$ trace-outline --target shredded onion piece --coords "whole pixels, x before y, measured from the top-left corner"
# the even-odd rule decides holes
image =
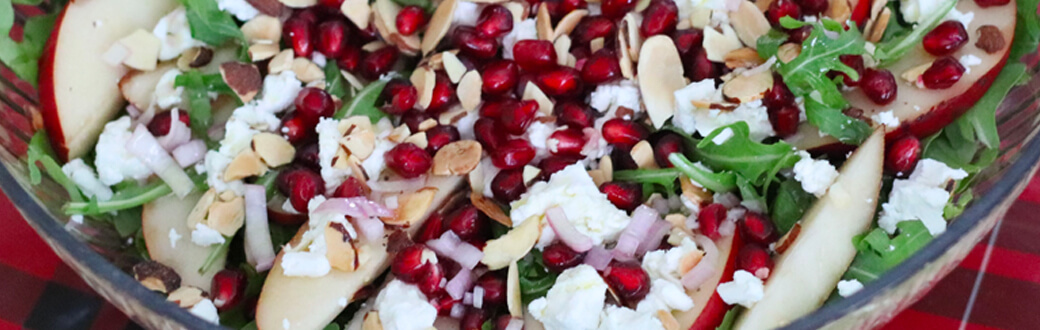
[[[640,256],[657,248],[660,244],[662,240],[668,233],[671,229],[671,225],[669,222],[662,220],[658,220],[653,223],[643,241],[639,245],[636,251],[636,255]]]
[[[377,218],[367,217],[358,217],[354,218],[354,222],[360,235],[367,240],[373,242],[381,240],[385,233],[385,227],[383,222]]]
[[[425,187],[426,181],[426,176],[419,176],[411,179],[391,180],[386,181],[370,180],[367,185],[374,191],[383,192],[393,192],[414,191]]]
[[[244,246],[247,262],[254,266],[256,270],[262,272],[271,268],[276,256],[270,234],[267,215],[266,201],[266,190],[263,186],[252,184],[246,184],[244,197],[245,201],[245,219]]]
[[[482,308],[484,295],[485,295],[485,290],[480,286],[476,286],[473,288],[472,299],[472,306],[478,308]]]
[[[707,280],[714,276],[716,272],[715,265],[720,257],[719,252],[714,242],[708,237],[701,235],[696,235],[693,240],[705,251],[705,255],[692,269],[682,276],[681,282],[686,289],[695,289],[701,286]]]
[[[157,138],[158,142],[162,145],[164,149],[170,151],[186,143],[191,139],[192,135],[191,129],[189,127],[179,120],[180,112],[178,109],[173,109],[171,113],[171,121],[169,130],[166,135]]]
[[[463,304],[468,305],[473,305],[474,294],[469,292],[464,293]]]
[[[463,305],[464,304],[455,304],[451,309],[449,315],[453,318],[457,319],[461,319],[465,314],[465,309]]]
[[[195,164],[204,159],[205,154],[207,151],[206,144],[201,140],[194,140],[181,145],[171,151],[171,155],[182,168],[184,168]]]
[[[483,256],[483,252],[471,244],[463,242],[456,249],[453,254],[447,256],[457,262],[463,267],[468,270],[471,270],[478,265]]]
[[[550,225],[562,242],[575,251],[579,253],[589,251],[594,244],[591,239],[578,231],[568,219],[563,209],[557,206],[546,210],[546,217]]]
[[[601,142],[602,144],[600,132],[590,126],[582,130],[583,136],[586,142],[583,146],[579,154],[587,156],[595,154],[599,150],[601,149]]]
[[[155,138],[144,125],[138,125],[125,146],[128,151],[141,161],[169,186],[177,196],[182,198],[189,194],[194,189],[195,185],[191,179],[163,147],[158,142]]]
[[[593,267],[594,268],[599,271],[605,270],[613,258],[612,252],[600,246],[594,246],[587,252],[583,263]]]
[[[444,232],[439,238],[430,240],[426,242],[426,246],[438,254],[444,256],[452,255],[461,243],[461,239],[453,232],[449,230]]]
[[[622,257],[630,257],[634,256],[640,244],[648,234],[649,229],[655,221],[659,220],[659,215],[657,211],[645,205],[641,205],[634,210],[630,223],[621,234],[614,249],[615,256]]]
[[[125,108],[128,114],[132,119],[136,119],[138,117],[142,114],[141,110],[134,105],[135,104],[129,103]]]
[[[506,327],[505,326],[505,330],[522,330],[523,328],[524,322],[522,319],[516,318],[511,318]]]
[[[462,269],[446,284],[445,289],[448,294],[454,299],[460,300],[464,298],[464,294],[468,291],[473,284],[472,272],[466,269]]]
[[[334,212],[344,214],[349,217],[356,218],[385,217],[390,217],[394,216],[394,212],[384,207],[383,206],[364,197],[353,197],[349,198],[332,198],[327,200],[321,204],[315,209],[314,213],[329,212]]]

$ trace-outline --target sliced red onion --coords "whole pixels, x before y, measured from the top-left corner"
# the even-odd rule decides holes
[[[655,221],[659,220],[659,215],[657,211],[645,205],[640,205],[633,212],[630,222],[621,234],[614,249],[615,256],[628,257],[634,256],[640,244],[646,237],[650,228]]]
[[[191,179],[163,147],[158,142],[155,138],[144,125],[138,125],[125,146],[128,151],[141,161],[169,186],[177,196],[182,198],[189,194],[194,189],[195,185]]]
[[[383,222],[377,218],[367,217],[354,218],[354,223],[360,235],[367,240],[373,242],[381,240],[385,233],[385,227]]]
[[[711,239],[706,236],[702,235],[695,235],[693,238],[694,242],[705,252],[705,256],[702,258],[702,262],[706,261],[711,264],[716,264],[719,257],[721,257],[718,249],[715,243]]]
[[[194,140],[181,145],[171,151],[171,154],[178,164],[183,168],[193,165],[204,159],[207,150],[205,142],[201,140]]]
[[[472,299],[472,306],[478,308],[482,308],[484,295],[485,293],[484,289],[480,286],[476,286],[473,288]]]
[[[414,191],[425,187],[426,180],[426,176],[421,176],[409,179],[393,180],[384,181],[372,180],[368,182],[368,186],[374,191],[383,192],[393,192]]]
[[[141,112],[140,116],[137,117],[135,122],[136,124],[145,125],[149,124],[154,117],[156,113],[156,107],[148,107]]]
[[[613,259],[613,255],[612,252],[598,245],[593,247],[587,252],[583,263],[593,267],[597,270],[601,271],[605,269]]]
[[[349,198],[331,198],[320,204],[314,213],[327,212],[333,212],[340,213],[353,218],[386,217],[390,217],[394,215],[393,211],[389,210],[375,202],[369,200],[363,197],[353,197]]]
[[[457,246],[453,254],[447,255],[450,258],[454,260],[467,270],[471,270],[478,265],[483,256],[483,252],[478,248],[468,243],[463,242]]]
[[[718,233],[722,236],[730,236],[734,234],[736,229],[736,225],[734,221],[725,220],[718,226]]]
[[[460,300],[464,298],[464,294],[468,291],[473,284],[472,272],[466,269],[462,269],[450,280],[448,282],[445,287],[446,292],[454,299]]]
[[[511,318],[506,327],[505,326],[505,330],[522,330],[523,328],[524,322],[522,319],[516,318]]]
[[[649,251],[656,249],[660,244],[662,240],[668,233],[671,229],[671,223],[663,220],[658,220],[653,223],[648,231],[648,233],[643,241],[639,245],[636,251],[636,255],[640,256]]]
[[[192,135],[191,129],[189,127],[179,120],[180,111],[174,108],[171,113],[171,122],[169,130],[166,135],[157,138],[159,144],[163,146],[164,149],[170,151],[186,143],[191,139]]]
[[[438,254],[444,256],[453,255],[460,244],[462,243],[460,238],[450,230],[444,232],[439,238],[427,241],[426,246]]]
[[[461,319],[465,314],[465,308],[463,304],[456,304],[454,305],[453,305],[450,311],[449,316],[456,319]]]
[[[124,107],[128,114],[132,119],[136,119],[138,117],[142,114],[141,110],[131,103]]]
[[[463,304],[468,305],[473,305],[474,294],[470,292],[466,292],[464,295],[463,302]]]
[[[263,186],[251,184],[244,185],[245,191],[244,195],[245,205],[244,247],[247,260],[258,271],[262,272],[271,268],[276,256],[270,234],[267,216],[266,199],[266,190]]]
[[[568,219],[563,209],[557,206],[546,210],[546,217],[549,223],[561,241],[576,252],[585,252],[592,248],[593,244],[591,239],[578,231]]]
[[[682,276],[681,282],[686,289],[696,289],[716,273],[715,265],[720,257],[719,252],[714,242],[708,237],[701,235],[696,235],[693,239],[705,252],[704,256],[692,269]]]

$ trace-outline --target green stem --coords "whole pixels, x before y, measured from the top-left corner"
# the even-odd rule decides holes
[[[96,215],[140,206],[172,193],[172,191],[169,186],[160,182],[158,184],[140,194],[134,195],[127,199],[115,200],[94,203],[90,202],[71,202],[65,205],[64,210],[66,214],[71,215],[75,214],[90,215]]]
[[[735,175],[729,172],[715,173],[696,165],[689,161],[686,157],[679,153],[674,153],[669,156],[669,159],[676,168],[688,177],[702,186],[714,192],[728,192],[737,188]]]
[[[207,272],[213,265],[217,260],[222,258],[226,256],[229,250],[230,245],[233,238],[225,236],[225,242],[213,248],[210,253],[205,260],[202,266],[198,270],[199,274],[203,274]]]

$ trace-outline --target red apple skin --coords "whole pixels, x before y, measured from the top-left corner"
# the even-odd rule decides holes
[[[859,0],[854,8],[850,18],[852,21],[856,22],[857,26],[862,27],[867,19],[869,15],[872,1],[864,0]]]
[[[69,150],[65,143],[65,138],[58,115],[55,97],[54,78],[53,74],[56,43],[62,22],[65,16],[66,11],[63,9],[56,19],[54,27],[47,41],[43,50],[42,57],[39,61],[39,67],[38,88],[41,106],[41,114],[43,118],[44,127],[49,138],[51,146],[57,155],[60,162],[64,163],[68,161]],[[69,2],[71,5],[75,0]]]

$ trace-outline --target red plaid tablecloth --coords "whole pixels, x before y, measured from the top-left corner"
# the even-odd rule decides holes
[[[1040,282],[1040,226],[1033,222],[1040,213],[1040,176],[1034,178],[998,228],[973,250],[962,264],[910,309],[897,316],[885,329],[1040,329]],[[0,330],[25,328],[36,329],[134,329],[140,328],[93,291],[67,266],[60,261],[18,214],[8,199],[0,194],[0,291]]]

